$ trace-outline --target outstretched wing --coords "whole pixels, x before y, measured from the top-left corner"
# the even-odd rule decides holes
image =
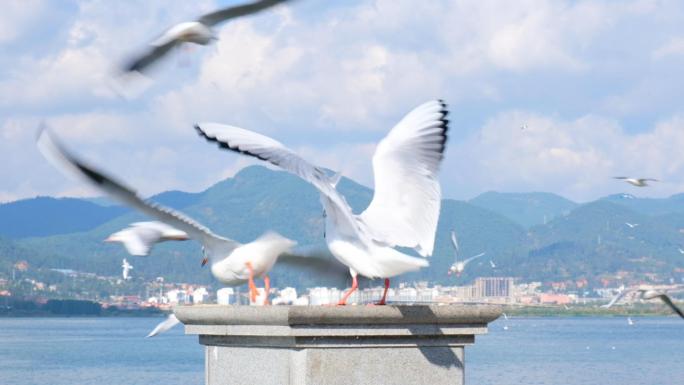
[[[658,297],[683,319],[684,317],[684,313],[680,308],[676,306],[668,295],[664,294],[659,294]]]
[[[168,318],[160,323],[146,336],[147,338],[152,337],[165,332],[171,329],[181,323],[173,313],[168,316]]]
[[[230,19],[253,14],[274,6],[288,0],[263,0],[245,4],[226,8],[204,15],[197,21],[208,26],[212,26],[216,24]]]
[[[485,255],[487,253],[483,252],[479,254],[469,258],[463,261],[463,264],[466,265],[470,262]]]
[[[343,215],[348,224],[355,224],[351,209],[343,198],[335,188],[333,179],[329,178],[322,168],[312,165],[279,142],[269,137],[251,131],[236,127],[214,123],[200,123],[195,125],[198,134],[207,140],[218,144],[220,148],[250,156],[268,162],[296,175],[313,185],[338,208],[338,215]]]
[[[629,291],[630,290],[623,289],[607,304],[600,306],[603,308],[609,308],[611,307],[627,294]]]
[[[158,220],[183,231],[206,247],[211,248],[220,247],[224,252],[239,246],[237,242],[216,235],[207,228],[194,220],[175,210],[144,200],[134,191],[94,168],[90,167],[70,154],[63,146],[53,139],[49,132],[41,127],[37,140],[38,147],[44,156],[57,168],[70,175],[85,179],[96,186],[112,198]]]
[[[383,242],[398,246],[415,248],[422,256],[428,256],[432,254],[441,201],[441,191],[437,175],[445,148],[448,125],[446,105],[441,101],[430,101],[416,108],[402,119],[377,146],[373,159],[373,165],[375,184],[375,193],[369,206],[359,217],[372,229],[376,238]]]
[[[159,59],[165,55],[179,43],[179,41],[175,39],[169,39],[162,44],[156,45],[150,45],[149,49],[130,60],[123,68],[124,71],[129,72],[133,71],[142,72]]]
[[[453,229],[451,232],[451,240],[452,244],[456,251],[457,253],[459,250],[459,246],[455,231]]]

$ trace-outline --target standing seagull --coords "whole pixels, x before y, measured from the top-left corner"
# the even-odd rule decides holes
[[[456,261],[449,269],[448,273],[449,275],[454,274],[458,277],[461,277],[460,276],[464,270],[467,264],[476,259],[485,255],[485,252],[479,254],[462,261]]]
[[[151,65],[167,54],[173,48],[183,43],[192,43],[200,45],[207,45],[213,40],[217,39],[212,27],[227,20],[253,14],[274,6],[287,0],[262,0],[246,4],[226,8],[206,14],[194,21],[181,22],[170,28],[154,41],[150,43],[150,49],[132,60],[123,68],[125,72],[143,72]]]
[[[122,264],[122,276],[124,280],[128,280],[130,278],[129,273],[133,268],[133,266],[129,264],[129,263],[124,257]]]
[[[37,145],[44,156],[57,168],[68,174],[86,179],[112,198],[160,221],[174,228],[179,229],[202,245],[203,254],[202,267],[210,260],[211,272],[223,284],[234,286],[248,282],[252,300],[256,300],[257,290],[254,281],[254,277],[263,277],[267,294],[270,288],[270,281],[267,274],[275,263],[279,256],[297,243],[276,233],[269,232],[252,242],[244,244],[217,235],[199,223],[177,211],[140,198],[137,193],[99,171],[86,165],[72,155],[50,136],[47,130],[41,128],[37,140]]]
[[[645,187],[650,185],[646,182],[652,181],[653,182],[657,182],[660,180],[649,178],[634,178],[621,176],[619,177],[614,177],[614,179],[623,180],[627,183],[637,187]]]
[[[132,224],[128,227],[113,234],[106,238],[104,242],[119,242],[123,244],[129,254],[136,256],[147,256],[154,244],[165,241],[182,241],[190,239],[188,235],[183,231],[174,228],[162,222],[156,221],[149,221],[147,222],[137,222]]]
[[[371,204],[359,215],[354,214],[344,198],[335,188],[330,178],[322,168],[312,165],[279,142],[263,135],[240,128],[212,123],[199,123],[195,127],[199,134],[209,141],[217,143],[219,147],[267,161],[292,173],[312,184],[319,190],[321,202],[325,210],[326,242],[332,254],[347,267],[352,277],[352,287],[338,303],[343,306],[349,297],[358,287],[357,275],[373,278],[385,278],[384,292],[379,304],[384,304],[391,277],[427,266],[427,260],[410,256],[395,250],[396,246],[413,248],[422,256],[426,257],[432,254],[441,201],[441,192],[437,174],[444,153],[448,126],[446,105],[441,101],[430,101],[416,108],[404,117],[377,146],[373,159],[375,190]]]

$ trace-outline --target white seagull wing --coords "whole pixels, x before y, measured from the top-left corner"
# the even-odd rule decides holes
[[[167,317],[167,319],[161,322],[146,336],[147,338],[152,337],[165,332],[171,329],[181,323],[173,313]]]
[[[284,2],[288,0],[262,0],[241,5],[229,7],[203,15],[198,21],[204,25],[211,26],[230,19],[244,16],[256,13]]]
[[[451,232],[451,241],[453,246],[458,253],[459,250],[459,246],[455,231],[453,229]]]
[[[441,191],[437,175],[445,148],[448,126],[446,105],[441,101],[430,101],[414,109],[399,122],[377,146],[373,159],[375,190],[373,198],[369,206],[359,217],[372,230],[375,237],[382,242],[398,246],[414,248],[423,256],[432,255],[441,202]]]
[[[609,308],[611,307],[627,294],[630,290],[625,289],[621,291],[614,297],[613,297],[609,303],[601,306],[603,308]]]
[[[200,123],[195,125],[198,134],[208,141],[217,143],[220,148],[250,156],[266,161],[300,177],[313,185],[337,207],[340,215],[344,215],[347,223],[354,225],[355,221],[352,217],[352,211],[344,199],[335,188],[333,179],[327,176],[323,169],[311,164],[279,142],[269,137],[244,129],[232,126],[214,123]]]
[[[41,152],[55,167],[68,174],[81,179],[85,179],[96,186],[112,198],[158,220],[183,231],[206,247],[211,248],[220,248],[224,251],[228,251],[238,247],[239,243],[217,235],[201,224],[181,213],[172,209],[142,199],[137,193],[99,171],[86,165],[68,152],[62,145],[52,138],[51,134],[45,129],[41,128],[37,140],[37,145]]]
[[[485,255],[487,253],[483,252],[479,254],[469,258],[463,261],[463,264],[466,265],[470,262]]]

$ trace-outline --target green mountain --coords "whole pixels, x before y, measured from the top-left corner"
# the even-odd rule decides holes
[[[640,274],[656,274],[664,279],[681,277],[678,269],[684,268],[684,258],[677,249],[684,246],[684,213],[678,210],[677,196],[662,200],[656,216],[647,210],[606,199],[579,205],[552,194],[509,194],[487,193],[468,202],[444,199],[430,268],[396,278],[401,281],[430,281],[442,284],[465,283],[479,276],[515,276],[526,280],[553,281],[586,278],[595,283],[602,276],[624,270]],[[307,183],[288,173],[253,165],[197,194],[174,191],[158,194],[151,199],[183,211],[218,233],[243,242],[252,240],[268,230],[273,230],[298,241],[300,245],[324,245],[322,211],[317,191]],[[38,235],[11,238],[0,232],[0,274],[18,260],[28,260],[32,269],[43,268],[70,269],[106,275],[119,275],[122,258],[126,257],[133,264],[135,276],[150,278],[161,276],[176,282],[213,282],[208,269],[200,267],[201,250],[194,241],[159,244],[147,258],[129,257],[121,245],[101,243],[103,239],[132,222],[149,219],[123,208],[82,201],[100,208],[119,210],[119,214],[105,220],[93,221],[87,229],[70,230],[68,226],[46,236]],[[274,285],[303,287],[328,284],[316,274],[279,265],[272,275]],[[338,187],[357,214],[371,201],[372,190],[344,177]],[[452,228],[457,232],[461,248],[458,258],[466,258],[482,252],[487,254],[470,264],[460,279],[445,274],[456,257],[449,239]],[[50,217],[64,208],[43,214],[36,207],[15,214],[36,222],[36,217],[48,222],[60,219]],[[547,214],[547,224],[543,223],[543,213]]]
[[[502,215],[527,228],[536,225],[545,223],[558,216],[568,212],[577,206],[577,204],[560,196],[550,193],[539,192],[527,193],[502,193],[490,191],[482,194],[470,200],[469,203],[489,210]]]

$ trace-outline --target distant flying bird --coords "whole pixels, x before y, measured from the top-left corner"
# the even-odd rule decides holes
[[[245,4],[226,8],[206,14],[194,21],[182,22],[173,26],[150,44],[149,50],[136,57],[127,64],[123,69],[126,73],[131,71],[143,72],[151,65],[170,52],[169,51],[183,43],[192,43],[200,45],[207,45],[213,40],[217,39],[212,27],[222,22],[235,18],[250,15],[274,6],[287,0],[263,0]]]
[[[496,268],[496,264],[491,260],[489,261],[491,268]]]
[[[455,274],[457,277],[461,275],[465,268],[467,264],[471,262],[476,259],[485,255],[485,252],[479,254],[462,261],[457,261],[449,268],[448,275]]]
[[[603,305],[604,308],[609,308],[622,298],[629,292],[636,292],[639,299],[648,300],[659,298],[662,301],[668,306],[676,313],[682,318],[684,318],[684,312],[674,304],[672,300],[666,293],[650,289],[624,289],[619,292],[607,305]]]
[[[456,253],[460,252],[459,251],[459,244],[457,238],[456,233],[453,229],[451,232],[451,241]]]
[[[648,181],[657,182],[660,180],[649,178],[637,178],[625,177],[621,176],[619,177],[614,177],[614,179],[623,180],[627,183],[637,187],[644,187],[649,186]]]
[[[626,225],[631,228],[635,228],[636,227],[640,225],[638,224],[634,224],[626,222],[625,223]]]
[[[161,333],[163,333],[171,329],[180,323],[175,314],[171,313],[166,319],[158,324],[146,337],[147,338],[153,337]]]
[[[522,130],[526,130],[528,127],[529,126],[525,123],[521,125],[520,129]]]
[[[627,319],[628,325],[634,325],[634,323],[632,319],[630,318],[632,317],[628,317]]]
[[[679,246],[678,251],[681,252],[679,253],[684,255],[684,249],[683,249],[680,247]]]
[[[147,256],[154,245],[159,242],[175,240],[176,241],[182,241],[190,239],[188,235],[183,231],[174,228],[162,222],[156,221],[150,221],[146,222],[137,222],[132,224],[128,227],[111,235],[104,242],[119,242],[123,244],[129,254],[136,256]]]
[[[379,142],[373,157],[375,188],[373,199],[365,211],[358,215],[354,214],[344,197],[335,189],[324,169],[311,164],[276,140],[248,130],[214,123],[201,123],[195,126],[199,134],[207,140],[218,144],[220,148],[251,156],[274,164],[298,176],[316,187],[326,214],[326,242],[332,254],[347,267],[352,277],[352,287],[340,300],[339,305],[344,305],[349,297],[358,287],[357,275],[373,278],[385,278],[385,289],[379,304],[384,304],[391,277],[428,266],[427,260],[410,256],[393,248],[398,246],[415,249],[422,257],[432,255],[441,202],[441,191],[437,175],[444,154],[448,125],[446,106],[440,99],[423,104],[411,111]]]
[[[46,129],[40,128],[37,144],[43,155],[56,167],[67,174],[89,181],[112,198],[183,232],[201,244],[203,253],[202,266],[210,261],[211,271],[215,278],[224,284],[234,286],[248,282],[252,300],[256,300],[257,292],[254,277],[263,277],[267,293],[270,287],[269,272],[280,255],[291,249],[297,243],[274,232],[268,232],[252,242],[243,245],[230,239],[216,235],[206,227],[178,211],[142,199],[137,193],[99,171],[86,165],[72,155],[60,144],[53,139]]]
[[[128,280],[130,278],[129,275],[130,270],[134,269],[133,268],[133,266],[129,264],[127,260],[124,257],[122,264],[122,275],[124,280]]]

